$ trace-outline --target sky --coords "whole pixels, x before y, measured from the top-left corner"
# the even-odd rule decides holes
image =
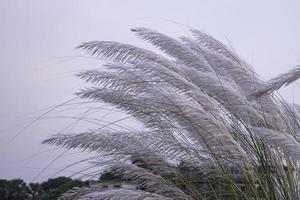
[[[300,28],[299,24],[300,14],[299,10],[300,0],[254,0],[250,1],[228,0],[163,0],[42,0],[0,0],[0,7],[0,108],[0,178],[22,178],[28,181],[40,181],[58,175],[71,175],[83,165],[73,170],[69,168],[58,174],[54,173],[59,169],[63,169],[68,164],[87,157],[88,155],[77,151],[67,152],[40,143],[50,135],[63,131],[79,131],[89,125],[84,123],[78,126],[72,126],[73,119],[67,116],[82,114],[82,110],[69,106],[60,107],[52,112],[53,107],[64,103],[74,97],[73,93],[86,86],[83,82],[78,79],[73,75],[83,70],[96,68],[101,66],[101,62],[94,59],[90,59],[87,55],[75,48],[79,43],[94,40],[109,40],[132,44],[144,47],[150,47],[138,39],[130,32],[130,28],[143,26],[148,28],[155,29],[172,36],[189,35],[186,25],[209,33],[230,46],[264,78],[268,79],[289,69],[299,64],[300,60]],[[287,100],[294,103],[300,103],[299,87],[297,83],[280,91]],[[121,115],[103,111],[101,116],[107,120],[114,120]],[[136,122],[128,122],[127,125],[134,126]]]

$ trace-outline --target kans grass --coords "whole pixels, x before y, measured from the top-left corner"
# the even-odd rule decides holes
[[[143,128],[135,131],[110,129],[109,125],[97,128],[76,134],[57,134],[44,141],[44,143],[71,149],[81,149],[98,154],[91,162],[91,166],[99,167],[98,173],[110,174],[113,180],[120,183],[120,187],[109,187],[110,182],[100,181],[88,187],[72,189],[63,195],[60,199],[148,199],[274,199],[294,200],[299,199],[300,119],[300,107],[295,104],[290,104],[275,94],[277,90],[297,80],[300,76],[300,66],[265,82],[255,71],[234,52],[208,34],[191,29],[192,38],[182,37],[175,39],[159,32],[143,28],[131,29],[137,37],[153,45],[159,53],[127,44],[110,41],[95,41],[83,43],[77,47],[91,56],[109,62],[100,68],[91,69],[76,75],[87,82],[92,86],[79,91],[76,95],[83,99],[97,103],[105,103],[125,112],[143,124]]]

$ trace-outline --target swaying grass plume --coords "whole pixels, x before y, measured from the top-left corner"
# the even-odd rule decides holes
[[[196,30],[191,30],[192,38],[182,37],[175,39],[159,32],[144,28],[131,29],[137,37],[149,43],[169,57],[164,57],[158,53],[131,45],[108,41],[95,41],[83,43],[77,47],[94,57],[109,62],[99,69],[91,69],[76,75],[92,86],[75,93],[81,98],[89,101],[106,103],[125,112],[143,124],[143,130],[131,131],[119,131],[101,127],[77,134],[60,134],[51,136],[45,143],[72,149],[78,148],[100,154],[91,164],[102,168],[124,186],[120,188],[112,188],[100,182],[85,188],[75,188],[65,194],[61,199],[227,199],[299,199],[299,166],[300,154],[299,131],[299,107],[289,104],[275,96],[274,92],[284,85],[288,85],[299,78],[299,67],[268,81],[262,80],[250,66],[224,45],[209,35]],[[134,186],[126,189],[126,185]]]

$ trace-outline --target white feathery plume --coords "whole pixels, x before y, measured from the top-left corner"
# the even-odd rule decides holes
[[[221,85],[227,85],[222,82],[221,78],[228,81],[229,85],[235,89],[236,94],[241,94],[244,98],[248,100],[248,96],[246,96],[256,90],[256,88],[261,87],[265,84],[261,81],[253,70],[245,63],[241,60],[238,62],[233,61],[224,56],[219,54],[213,50],[208,48],[204,45],[193,40],[185,37],[181,37],[181,40],[191,49],[199,54],[202,54],[209,64],[215,71],[217,73],[218,79]],[[252,104],[253,108],[258,112],[264,113],[264,117],[269,126],[276,124],[277,127],[283,128],[284,126],[282,123],[282,112],[281,108],[277,105],[271,97],[266,96],[256,99],[256,101],[250,101],[249,104]],[[239,58],[236,56],[235,60]]]
[[[130,133],[117,132],[117,133],[109,131],[103,131],[99,133],[90,132],[72,135],[66,134],[62,134],[54,135],[47,139],[42,142],[45,143],[60,146],[71,149],[78,148],[89,151],[104,152],[109,152],[111,156],[125,156],[132,155],[138,152],[147,156],[156,157],[156,154],[146,147],[140,145],[131,140]]]
[[[244,97],[238,96],[239,92],[237,90],[233,90],[232,83],[228,84],[225,80],[222,80],[222,76],[218,76],[214,73],[214,69],[210,65],[211,59],[206,60],[202,58],[197,56],[194,52],[182,43],[176,40],[158,32],[143,28],[137,28],[132,30],[141,38],[149,42],[158,47],[165,52],[174,57],[179,61],[191,67],[195,68],[203,73],[201,77],[198,77],[198,80],[203,81],[207,80],[207,84],[200,84],[202,90],[206,91],[209,90],[208,94],[213,96],[216,94],[220,95],[225,94],[219,99],[223,99],[222,103],[227,102],[232,105],[230,109],[239,108],[233,113],[238,114],[243,113],[244,118],[248,121],[255,122],[253,121],[259,122],[263,121],[262,118],[258,112],[259,109],[256,109],[257,111],[250,106],[247,105],[246,99],[243,100]],[[268,122],[273,122],[274,120],[272,118],[277,117],[277,113],[273,113],[272,117],[268,116],[268,114],[264,114]],[[250,82],[247,86],[248,89],[249,84],[253,85],[253,80],[251,79],[249,80],[249,73],[253,72],[248,70],[248,71],[245,75],[249,81]],[[243,72],[248,68],[239,67],[235,68]],[[220,90],[214,90],[215,88],[212,87],[211,82]],[[243,78],[243,79],[239,81],[245,83],[245,79]],[[227,89],[230,85],[231,91]],[[214,94],[214,95],[210,94],[211,90]],[[235,66],[237,63],[231,63]],[[232,102],[231,100],[235,100],[237,102]],[[225,60],[226,62],[226,57],[221,61]],[[202,79],[202,77],[206,77],[206,79]],[[232,74],[239,74],[235,72]],[[212,77],[212,80],[208,79]],[[240,99],[243,101],[238,101]],[[199,75],[201,72],[198,72]]]
[[[194,71],[186,74],[191,78],[196,72],[198,74],[194,76],[192,81],[197,80],[201,82],[196,85],[202,90],[206,92],[210,95],[216,97],[216,99],[223,99],[222,103],[232,103],[231,108],[237,107],[244,108],[248,108],[248,110],[243,110],[239,109],[236,113],[242,113],[243,111],[243,116],[251,110],[249,114],[253,116],[253,113],[257,113],[253,109],[244,102],[239,101],[237,102],[232,102],[232,100],[238,100],[242,98],[237,91],[232,88],[230,89],[227,87],[232,87],[230,83],[226,82],[221,77],[217,77],[212,68],[205,62],[201,59],[192,51],[186,46],[182,43],[170,37],[160,33],[148,29],[142,28],[137,28],[132,30],[141,38],[149,42],[158,47],[163,51],[176,58],[180,62],[192,68],[193,69],[186,69],[185,72],[189,72],[186,70],[192,70],[195,68],[200,71]],[[254,115],[253,119],[257,118],[257,121],[262,121],[262,117],[258,117]],[[229,99],[224,99],[227,97]]]
[[[141,103],[141,106],[143,112],[145,107],[146,109],[146,102],[150,102],[151,104],[156,103],[162,104],[163,105],[158,105],[154,108],[156,108],[153,112],[149,113],[149,110],[144,118],[145,120],[147,116],[148,117],[152,115],[150,114],[155,114],[159,113],[159,115],[163,115],[163,113],[165,113],[169,112],[170,108],[165,107],[168,106],[172,106],[172,104],[167,104],[164,102],[169,102],[176,98],[174,95],[174,97],[169,94],[164,93],[163,94],[161,89],[160,91],[161,95],[160,93],[159,95],[157,91],[151,92],[152,88],[148,88],[144,86],[142,88],[146,91],[148,92],[147,97],[148,98],[150,97],[149,93],[154,94],[158,94],[158,96],[151,97],[150,101],[142,97],[144,99],[138,101],[143,103]],[[133,109],[137,109],[138,104],[136,100],[135,99],[135,103],[130,103],[127,101],[125,101],[123,97],[119,96],[118,95],[122,94],[119,92],[120,94],[117,94],[117,91],[112,91],[111,94],[113,95],[108,94],[107,91],[105,93],[104,89],[100,89],[94,88],[99,92],[100,90],[102,94],[104,91],[104,94],[100,95],[101,96],[105,96],[103,97],[107,98],[111,96],[116,99],[113,102],[109,101],[110,103],[117,104],[117,101],[120,101],[121,104],[124,104],[124,106],[128,107],[128,105],[134,105]],[[89,91],[85,91],[85,97],[91,97],[90,94],[94,97],[97,95],[97,92],[93,90]],[[161,112],[158,112],[158,108],[160,108],[162,107],[165,109]],[[177,109],[179,111],[172,111],[174,112],[172,115],[177,112],[177,113],[181,111]],[[170,96],[169,98],[162,98],[165,96]],[[128,100],[128,92],[126,95]],[[157,118],[160,116],[156,116],[153,118]],[[137,117],[137,119],[141,119],[141,117]],[[180,108],[180,105],[176,107]],[[167,121],[167,124],[169,124],[169,121]],[[151,108],[152,108],[150,104],[149,106]],[[98,94],[97,99],[99,96],[99,95]],[[101,98],[97,100],[101,100]],[[149,122],[148,120],[148,124],[150,124]],[[178,93],[177,96],[179,96]]]
[[[42,143],[45,143],[60,146],[71,149],[74,148],[80,148],[88,151],[105,152],[105,155],[117,158],[122,158],[135,155],[137,154],[151,160],[151,164],[162,164],[167,161],[165,159],[178,161],[185,160],[193,161],[199,165],[208,159],[194,153],[198,152],[191,147],[179,140],[171,134],[171,132],[162,131],[159,133],[154,131],[150,132],[138,131],[140,132],[113,132],[105,130],[95,132],[90,132],[73,135],[63,134],[53,135]]]
[[[92,192],[85,195],[79,198],[79,200],[172,200],[172,198],[170,198],[155,194],[155,193],[146,192],[141,190],[137,190],[117,189],[110,189],[112,190],[98,191]]]
[[[253,127],[253,132],[267,144],[277,148],[279,148],[288,154],[292,158],[295,163],[299,163],[300,159],[300,147],[299,138],[297,141],[291,134],[280,132],[275,131],[267,128],[257,127]]]
[[[218,53],[219,54],[224,55],[225,57],[230,59],[240,64],[241,62],[240,58],[235,53],[230,50],[223,44],[219,41],[214,38],[210,35],[208,34],[195,29],[191,29],[191,31],[199,44],[200,44],[202,48],[207,48],[212,50]]]
[[[202,60],[204,59],[199,58],[197,54],[193,54],[195,53],[189,49],[189,48],[179,41],[170,37],[166,35],[149,29],[143,28],[136,28],[131,30],[134,31],[138,37],[158,47],[158,48],[182,63],[186,65],[191,67],[195,67],[200,70],[204,72],[210,72],[214,70]]]
[[[111,41],[93,41],[89,42],[83,43],[76,48],[82,49],[86,51],[92,55],[94,55],[102,59],[109,59],[115,62],[120,63],[156,63],[166,67],[175,72],[181,75],[183,75],[178,68],[174,65],[167,59],[151,51],[141,48],[132,45],[119,43]]]
[[[210,95],[217,101],[221,104],[234,115],[234,116],[251,124],[256,124],[261,123],[265,120],[258,111],[257,107],[249,102],[248,102],[246,98],[236,90],[232,88],[230,84],[224,80],[223,81],[219,79],[213,75],[208,73],[202,73],[190,68],[182,67],[182,68],[190,78],[193,82],[196,85],[208,94]]]
[[[171,200],[171,198],[165,197],[157,194],[144,191],[140,190],[124,189],[121,188],[117,189],[110,189],[108,190],[100,184],[94,184],[89,187],[85,187],[81,188],[76,187],[68,191],[62,195],[59,199],[60,200],[76,200],[74,199],[83,200],[129,200],[138,200],[142,199],[147,200]]]
[[[152,192],[162,196],[171,198],[175,200],[187,200],[192,199],[184,193],[184,192],[177,188],[173,186],[170,186],[166,180],[164,178],[145,169],[132,164],[118,163],[113,163],[113,164],[109,166],[110,171],[115,175],[120,176],[125,180],[132,180],[136,182],[138,188],[142,188],[146,191],[148,192]]]
[[[113,60],[114,62],[135,64],[136,69],[137,67],[145,65],[150,69],[154,67],[156,68],[155,70],[160,68],[165,71],[163,74],[171,75],[171,77],[175,77],[178,81],[185,83],[190,89],[189,94],[202,103],[206,110],[210,110],[214,115],[217,115],[215,110],[217,109],[212,100],[206,95],[205,95],[189,82],[188,78],[184,74],[175,64],[161,56],[149,51],[130,45],[113,42],[108,42],[104,41],[100,42],[95,41],[93,42],[84,43],[78,47],[85,50],[93,55],[97,55],[99,57]]]
[[[281,74],[276,77],[273,78],[266,82],[266,83],[263,87],[258,89],[258,90],[253,93],[249,95],[249,98],[259,97],[265,95],[269,94],[275,91],[280,89],[283,86],[287,86],[300,78],[300,65],[298,66],[297,66],[285,73]]]
[[[224,125],[217,120],[213,118],[199,106],[194,105],[183,99],[179,99],[180,95],[172,96],[175,94],[167,93],[163,95],[169,97],[166,99],[162,96],[152,96],[149,94],[146,96],[135,96],[123,93],[119,91],[104,88],[100,89],[88,89],[79,94],[83,97],[101,101],[112,104],[126,111],[137,119],[140,120],[150,128],[152,127],[157,128],[167,128],[170,122],[179,124],[182,129],[187,131],[190,137],[192,137],[195,142],[200,142],[206,149],[208,145],[219,152],[235,157],[236,155],[240,159],[241,154],[243,154],[242,150],[229,133]],[[158,122],[153,120],[162,116],[166,116],[160,119],[166,118],[165,122],[160,120]],[[173,101],[166,104],[166,100],[171,100]]]

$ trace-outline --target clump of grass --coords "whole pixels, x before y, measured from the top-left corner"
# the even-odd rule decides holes
[[[57,134],[43,142],[68,148],[78,148],[95,152],[100,155],[92,162],[93,166],[102,167],[119,181],[133,184],[135,189],[117,188],[104,188],[97,184],[91,187],[72,190],[65,194],[61,199],[271,199],[299,199],[299,163],[300,155],[299,132],[299,112],[295,107],[278,98],[273,93],[284,85],[288,85],[300,77],[299,67],[268,81],[263,81],[250,66],[224,45],[209,35],[196,30],[191,30],[192,38],[182,37],[175,39],[161,33],[144,28],[131,29],[138,37],[150,43],[166,54],[168,58],[154,52],[134,46],[110,41],[94,41],[81,44],[78,48],[84,50],[92,56],[109,61],[103,68],[90,70],[76,75],[94,86],[82,90],[75,95],[87,100],[109,104],[125,112],[142,123],[144,127],[140,130],[121,130],[109,129],[114,122],[86,132],[77,134]]]

